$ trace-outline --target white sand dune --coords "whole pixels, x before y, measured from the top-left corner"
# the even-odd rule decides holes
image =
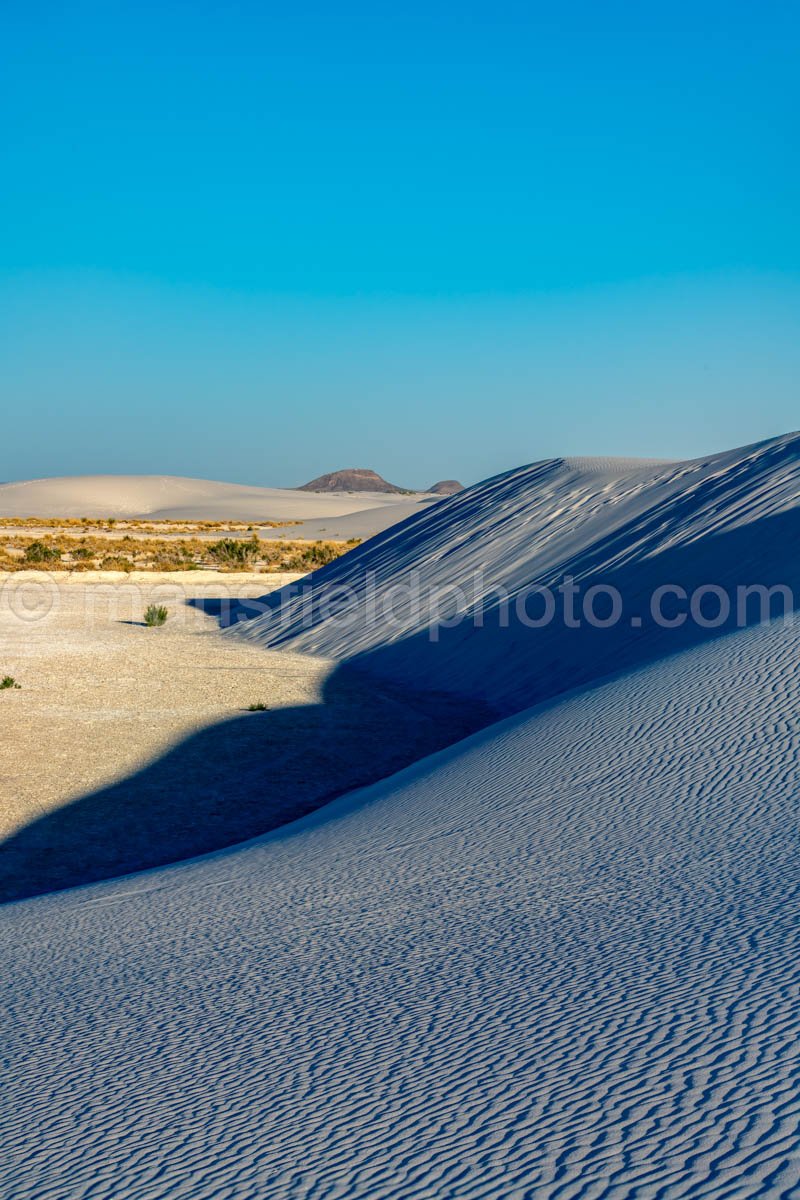
[[[98,475],[30,480],[0,485],[0,517],[144,517],[179,520],[300,520],[339,516],[367,509],[380,509],[397,501],[395,496],[381,493],[308,493],[293,489],[266,488],[170,476],[128,476]]]
[[[14,906],[5,912],[3,962],[10,1068],[4,1090],[8,1150],[0,1181],[15,1200],[276,1198],[341,1197],[795,1196],[800,1188],[800,933],[797,816],[799,630],[778,624],[724,638],[602,687],[520,715],[259,843],[189,864]]]
[[[364,540],[424,511],[432,505],[441,502],[441,496],[421,495],[412,499],[406,498],[395,503],[387,503],[340,515],[328,515],[305,519],[299,524],[269,532],[271,537],[287,539],[300,537],[311,539],[329,539],[343,541],[356,538]]]
[[[0,1189],[17,1200],[193,1200],[334,1197],[396,1198],[791,1197],[800,1195],[800,891],[797,764],[800,747],[800,623],[792,617],[670,640],[656,628],[588,638],[573,652],[567,631],[457,627],[430,643],[409,611],[402,641],[386,621],[351,629],[359,665],[404,679],[403,653],[429,685],[487,697],[501,710],[580,684],[260,840],[198,860],[5,908],[2,959],[9,1069],[3,1095],[10,1153],[0,1171]],[[572,572],[587,580],[609,571],[638,596],[671,568],[677,578],[756,582],[761,571],[794,579],[798,498],[796,436],[689,464],[642,467],[555,463],[524,469],[447,500],[319,575],[325,589],[361,559],[386,587],[420,563],[436,580],[462,580],[482,561],[490,589]],[[344,636],[319,606],[310,639],[348,657]],[[553,657],[537,670],[534,647]],[[283,637],[303,646],[296,624]]]
[[[393,527],[316,574],[280,597],[281,606],[232,632],[267,644],[357,661],[362,668],[401,683],[473,696],[505,713],[681,645],[701,630],[691,622],[678,630],[657,628],[649,610],[655,587],[679,583],[689,592],[705,584],[732,590],[738,585],[790,583],[800,561],[800,433],[737,450],[677,464],[603,459],[552,460],[525,467],[476,485]],[[614,629],[565,629],[563,618],[537,628],[545,605],[529,592],[538,585],[555,590],[568,575],[585,591],[597,583],[617,587],[626,609]],[[429,634],[432,616],[440,613],[442,627],[435,642]],[[601,598],[596,614],[606,617]]]

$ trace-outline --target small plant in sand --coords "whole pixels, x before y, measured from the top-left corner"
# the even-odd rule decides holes
[[[151,627],[156,627],[163,626],[166,622],[168,615],[168,609],[164,606],[152,604],[146,608],[144,615],[144,621],[146,626]]]
[[[60,551],[55,547],[48,545],[44,542],[36,540],[27,545],[24,556],[26,562],[40,563],[51,562],[60,559]]]
[[[268,711],[269,707],[266,703],[258,702],[253,704],[249,705],[247,711],[252,712],[261,712]]]
[[[20,689],[21,685],[17,683],[13,676],[7,675],[0,679],[0,690]]]

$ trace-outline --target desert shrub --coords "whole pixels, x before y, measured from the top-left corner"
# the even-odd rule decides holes
[[[21,685],[18,684],[12,676],[6,675],[0,681],[0,690],[19,689]]]
[[[156,541],[147,547],[145,553],[152,557],[152,564],[155,569],[169,571],[189,569],[193,561],[194,553],[191,546],[178,543],[173,545],[165,542]]]
[[[327,543],[315,543],[310,552],[310,561],[316,564],[325,565],[333,561],[340,556],[341,551],[338,546]]]
[[[44,542],[36,540],[30,543],[25,550],[25,561],[32,563],[41,563],[52,562],[60,559],[60,552],[56,547],[48,545]]]
[[[156,627],[163,626],[166,622],[168,615],[168,609],[164,606],[152,604],[146,608],[144,615],[144,622],[149,627]]]
[[[244,569],[255,561],[259,554],[260,542],[257,536],[253,535],[249,540],[226,538],[212,544],[209,548],[209,554],[216,563],[229,569],[240,570]]]
[[[156,571],[163,572],[172,572],[195,571],[203,569],[202,565],[190,559],[180,559],[169,557],[162,558],[157,556],[148,566]]]
[[[269,570],[292,570],[305,571],[323,566],[339,557],[359,543],[361,539],[354,539],[346,543],[320,540],[313,543],[294,541],[261,541],[259,548],[259,560]]]
[[[247,711],[252,712],[257,712],[268,711],[268,705],[262,702],[259,702],[249,705]]]
[[[343,546],[327,541],[317,541],[302,549],[298,557],[300,566],[314,568],[323,566],[333,561],[343,553]]]
[[[78,546],[72,550],[72,557],[77,560],[82,561],[88,560],[94,557],[93,551],[85,546]]]
[[[135,569],[135,565],[133,561],[121,555],[110,555],[103,558],[100,565],[103,570],[130,572]]]

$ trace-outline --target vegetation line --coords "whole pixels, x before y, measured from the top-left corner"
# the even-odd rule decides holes
[[[14,535],[0,539],[0,571],[11,572],[35,568],[57,571],[145,571],[168,572],[207,569],[229,572],[246,571],[260,573],[295,571],[305,572],[325,565],[359,544],[361,539],[352,539],[345,543],[332,541],[266,540],[253,533],[248,537],[224,537],[214,542],[189,535],[166,539],[126,535],[111,542],[107,538],[88,534],[79,538],[61,533],[53,533],[38,537]]]

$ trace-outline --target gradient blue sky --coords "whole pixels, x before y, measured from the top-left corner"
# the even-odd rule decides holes
[[[369,466],[410,487],[451,475],[471,481],[522,462],[562,453],[686,456],[766,437],[800,425],[800,156],[798,152],[800,10],[796,3],[356,4],[10,2],[0,16],[0,102],[4,114],[0,201],[0,385],[3,395],[0,479],[93,472],[174,473],[289,486],[339,466]]]

